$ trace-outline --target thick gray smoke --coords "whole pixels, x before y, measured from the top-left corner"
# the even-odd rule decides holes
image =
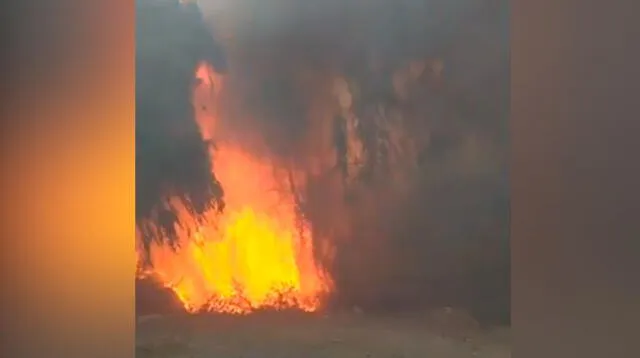
[[[227,53],[229,72],[221,105],[229,128],[237,132],[258,131],[265,137],[268,154],[310,169],[334,152],[336,162],[312,173],[304,196],[304,209],[319,237],[330,237],[337,250],[331,269],[338,286],[338,303],[374,308],[397,308],[433,304],[464,305],[481,318],[505,318],[509,311],[509,276],[507,159],[508,153],[507,127],[509,82],[508,7],[504,0],[235,0],[201,0],[199,4]]]

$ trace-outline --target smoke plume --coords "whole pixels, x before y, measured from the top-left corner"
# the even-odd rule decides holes
[[[226,56],[226,78],[218,109],[226,131],[257,155],[268,156],[308,174],[297,193],[304,216],[311,221],[319,249],[324,239],[334,247],[330,260],[318,249],[321,260],[327,260],[337,285],[336,304],[355,305],[370,309],[442,304],[467,306],[481,318],[508,318],[509,278],[507,156],[508,74],[508,10],[506,0],[235,0],[200,0],[199,5],[211,37],[176,38],[171,55],[195,54],[169,79],[167,66],[151,74],[139,54],[138,105],[147,96],[161,98],[145,87],[175,88],[175,92],[163,94],[162,104],[150,104],[146,113],[143,106],[137,111],[138,177],[138,203],[141,213],[151,212],[161,191],[157,178],[193,200],[195,210],[210,197],[223,198],[219,188],[204,179],[210,169],[189,108],[189,79],[203,54],[194,50],[220,45]],[[177,27],[162,26],[167,35],[147,34],[163,41],[178,34]],[[181,139],[167,137],[174,125],[183,131]],[[169,153],[166,144],[182,142],[181,151]],[[156,136],[148,150],[141,146],[144,136]],[[145,32],[138,30],[139,53],[146,50],[139,47]],[[139,28],[152,19],[139,17]],[[173,158],[162,162],[148,158]],[[178,168],[167,163],[188,166]],[[159,85],[164,77],[167,86]]]
[[[509,278],[507,156],[508,74],[508,9],[506,1],[481,0],[323,1],[296,0],[242,1],[227,2],[210,0],[199,2],[209,24],[218,32],[229,59],[229,72],[221,105],[234,133],[261,133],[265,143],[253,149],[303,168],[309,175],[302,197],[306,216],[310,218],[319,237],[329,237],[336,250],[331,264],[342,303],[373,307],[392,307],[438,303],[468,305],[479,315],[501,316],[508,312]],[[249,136],[246,145],[256,145]]]

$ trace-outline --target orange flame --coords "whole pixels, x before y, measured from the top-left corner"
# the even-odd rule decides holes
[[[291,189],[291,171],[277,166],[269,160],[252,156],[234,143],[220,142],[211,154],[215,175],[223,187],[225,207],[223,212],[212,210],[204,214],[203,219],[197,220],[184,207],[179,199],[171,199],[169,203],[178,215],[179,250],[175,251],[166,246],[154,245],[150,248],[150,257],[153,267],[145,270],[142,274],[153,278],[163,285],[172,289],[189,312],[208,311],[243,314],[264,308],[278,309],[295,308],[310,312],[320,309],[323,297],[332,290],[332,281],[324,269],[316,262],[309,223],[302,218],[298,211],[295,196]],[[220,89],[221,81],[207,65],[200,65],[195,73],[201,83],[195,94],[195,102],[205,102],[203,88],[215,98]],[[204,139],[213,139],[216,127],[215,116],[208,111],[196,111]]]

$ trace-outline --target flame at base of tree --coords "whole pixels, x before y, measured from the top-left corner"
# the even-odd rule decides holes
[[[226,208],[223,214],[213,211],[205,215],[205,223],[199,224],[180,208],[176,200],[181,225],[195,229],[180,228],[178,232],[182,239],[175,251],[168,246],[152,245],[149,252],[153,268],[143,270],[142,274],[173,290],[188,312],[210,311],[228,313],[247,313],[259,309],[281,309],[296,308],[310,312],[317,310],[321,305],[323,296],[331,291],[331,280],[315,262],[310,234],[306,227],[298,228],[295,217],[285,211],[279,216],[247,207],[237,210]]]
[[[258,158],[248,153],[236,144],[222,141],[217,143],[211,154],[215,177],[224,190],[224,207],[222,211],[215,207],[200,216],[193,215],[181,199],[171,197],[165,204],[177,217],[175,227],[178,239],[174,248],[163,244],[161,239],[151,245],[147,253],[150,266],[141,269],[139,276],[148,277],[173,290],[188,312],[214,312],[244,314],[260,309],[298,309],[309,312],[319,309],[325,296],[331,292],[333,285],[327,273],[316,261],[310,225],[299,212],[296,197],[291,189],[295,175],[290,168],[281,168],[268,159]],[[205,140],[213,139],[215,126],[214,118],[203,113],[197,117]],[[201,65],[195,74],[201,81],[200,88],[210,89],[217,81],[212,81],[213,72]],[[144,222],[145,230],[152,230],[157,238],[163,235],[161,227],[149,222]]]

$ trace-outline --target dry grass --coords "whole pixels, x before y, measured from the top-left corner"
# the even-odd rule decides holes
[[[431,321],[432,315],[417,315],[401,317],[376,317],[365,314],[340,314],[329,316],[311,316],[293,313],[262,313],[244,317],[237,317],[210,315],[190,316],[164,316],[139,321],[137,332],[137,358],[197,358],[201,357],[240,358],[286,358],[357,357],[384,358],[417,357],[457,358],[468,357],[510,357],[510,342],[507,328],[489,330],[473,329],[465,324],[462,332],[451,333],[452,323],[444,330],[442,321]]]

